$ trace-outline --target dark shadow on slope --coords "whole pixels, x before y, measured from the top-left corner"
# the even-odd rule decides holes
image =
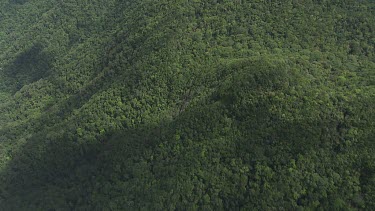
[[[40,208],[47,210],[71,210],[82,204],[82,199],[88,200],[93,192],[92,188],[101,180],[103,175],[111,175],[111,172],[101,172],[112,168],[116,164],[109,162],[114,159],[135,159],[139,158],[151,143],[157,142],[158,137],[157,134],[158,128],[140,128],[138,129],[131,129],[121,132],[120,135],[113,135],[114,138],[108,137],[103,137],[103,142],[83,143],[80,144],[69,138],[66,134],[62,137],[56,140],[50,140],[43,134],[37,134],[30,138],[26,143],[12,159],[11,163],[7,167],[1,174],[4,183],[0,193],[0,209],[12,210],[25,209],[30,209],[34,210]],[[87,206],[91,203],[86,200]],[[119,148],[124,150],[119,152]],[[126,137],[120,139],[117,137]]]
[[[260,106],[264,107],[261,112],[251,107],[245,114],[248,118],[253,117],[252,122],[248,124],[228,111],[228,104],[216,100],[216,96],[212,96],[195,106],[190,107],[170,122],[162,122],[156,126],[141,125],[135,129],[127,129],[123,131],[113,131],[109,137],[102,136],[101,141],[78,143],[67,134],[63,134],[57,139],[51,140],[47,134],[41,133],[34,134],[18,151],[1,174],[3,184],[0,190],[0,203],[7,210],[27,209],[62,210],[89,209],[98,210],[111,207],[110,202],[124,208],[123,203],[130,203],[126,206],[130,209],[136,209],[145,205],[141,203],[151,203],[148,207],[157,206],[158,199],[152,198],[157,193],[168,195],[176,184],[167,182],[175,181],[175,175],[187,175],[189,179],[192,172],[200,170],[204,171],[207,166],[223,165],[230,168],[232,159],[239,159],[249,166],[253,166],[260,162],[267,162],[267,157],[275,156],[282,157],[287,161],[295,156],[293,152],[304,153],[307,148],[301,150],[297,144],[300,137],[290,136],[290,132],[294,133],[300,129],[299,123],[282,123],[282,120],[265,118],[273,114],[268,113],[266,102],[260,102]],[[237,207],[245,203],[244,199],[237,198],[235,193],[226,192],[222,199],[226,208]],[[200,159],[201,142],[208,148],[208,152],[219,155],[219,161],[211,160],[208,156],[205,161]],[[214,180],[207,180],[204,187],[207,191],[211,185],[216,184]],[[140,185],[145,185],[134,190],[126,190],[134,187],[134,183]],[[300,131],[302,137],[309,135],[308,132]],[[169,198],[163,198],[164,207],[168,202]],[[272,142],[268,140],[270,135],[274,136]],[[267,127],[258,125],[263,122]],[[221,139],[225,141],[214,144]],[[228,183],[237,184],[235,180]],[[314,122],[310,125],[319,125]],[[261,128],[264,132],[258,133]],[[182,147],[181,152],[177,149]]]
[[[270,89],[276,85],[281,87],[271,89],[275,91],[281,90],[284,86],[276,82],[283,80],[286,74],[278,75],[273,78],[274,71],[251,72],[247,71],[230,81],[215,94],[185,109],[170,122],[163,122],[155,126],[140,125],[135,129],[127,129],[123,131],[112,131],[109,137],[103,136],[95,142],[78,143],[71,134],[63,133],[52,139],[46,133],[60,131],[59,125],[42,132],[33,132],[24,145],[17,150],[9,164],[0,174],[2,181],[0,188],[0,203],[6,210],[29,209],[60,210],[85,209],[101,209],[115,197],[121,197],[128,188],[136,183],[144,185],[132,195],[112,203],[134,203],[129,208],[137,209],[142,206],[142,197],[146,197],[148,203],[156,203],[157,199],[152,198],[160,186],[154,185],[148,190],[143,180],[146,176],[151,184],[154,178],[161,181],[159,185],[172,180],[177,171],[181,175],[188,175],[197,168],[205,169],[199,157],[200,143],[212,147],[212,143],[218,142],[210,151],[219,155],[218,164],[229,167],[232,159],[239,159],[250,166],[258,163],[287,162],[298,154],[302,154],[320,145],[322,132],[318,132],[321,124],[314,121],[308,121],[303,125],[298,122],[286,122],[270,112],[271,103],[268,99],[260,96],[262,89],[257,89],[260,93],[254,91],[254,95],[248,95],[248,90],[253,90],[259,86]],[[55,107],[57,108],[65,106],[68,113],[84,104],[97,90],[88,89],[88,96],[80,99],[80,92]],[[236,195],[230,192],[222,199],[228,208],[235,207],[244,202],[234,196]],[[55,116],[59,110],[55,109],[45,113],[40,119],[36,119],[32,124],[49,125],[53,123],[53,119],[49,120],[48,115]],[[163,187],[163,194],[171,190],[175,183]],[[257,64],[253,62],[240,65],[237,69],[242,70],[244,66]],[[214,160],[206,159],[204,164],[215,165]],[[153,155],[160,156],[159,160],[153,161]],[[208,186],[215,181],[205,181]],[[75,105],[69,105],[69,102],[79,102]],[[63,114],[61,118],[66,118],[70,114]],[[180,153],[193,154],[184,157]],[[272,68],[267,65],[260,70]],[[253,97],[253,101],[244,102]],[[311,129],[303,130],[303,126]],[[314,143],[307,143],[314,139]],[[311,134],[311,130],[317,131]],[[163,199],[166,203],[169,199]]]
[[[206,113],[210,110],[209,106],[206,110],[192,108],[182,115],[180,121],[163,122],[156,126],[141,126],[136,129],[127,129],[123,131],[115,131],[110,137],[103,137],[101,142],[83,143],[79,144],[73,140],[66,134],[55,140],[50,140],[46,134],[42,133],[35,134],[20,148],[6,168],[0,174],[4,181],[0,191],[0,208],[8,210],[28,209],[63,210],[79,209],[80,205],[99,210],[107,205],[113,195],[118,195],[120,190],[115,190],[118,182],[135,181],[141,178],[142,173],[138,167],[146,156],[145,153],[152,151],[163,141],[171,141],[177,128],[176,123],[184,128],[184,122],[191,117],[201,118],[206,123],[213,120],[217,114],[202,117],[202,112]],[[199,139],[210,136],[211,127],[217,127],[219,120],[202,129],[201,137],[191,134],[193,138]],[[102,207],[95,207],[90,200],[96,198],[98,194],[104,199]],[[140,205],[137,198],[128,201],[137,200],[135,207]],[[151,169],[144,173],[151,173]],[[101,202],[95,202],[96,206]],[[222,119],[218,115],[217,119]]]
[[[54,56],[44,51],[43,52],[44,47],[40,44],[35,44],[27,50],[18,55],[12,63],[8,66],[3,69],[6,75],[7,79],[6,83],[11,87],[14,92],[20,89],[25,85],[29,84],[36,81],[49,75],[49,71],[52,66],[54,60]]]

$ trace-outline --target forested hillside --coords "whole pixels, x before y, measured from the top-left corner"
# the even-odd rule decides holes
[[[375,210],[375,2],[371,0],[290,0],[276,1],[254,0],[0,0],[0,210],[279,210]]]

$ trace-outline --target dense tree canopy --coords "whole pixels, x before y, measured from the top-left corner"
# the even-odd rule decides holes
[[[287,0],[283,1],[215,0],[128,0],[124,1],[116,0],[0,0],[0,210],[251,210],[292,210],[311,209],[338,210],[375,209],[375,14],[375,3],[370,0]]]

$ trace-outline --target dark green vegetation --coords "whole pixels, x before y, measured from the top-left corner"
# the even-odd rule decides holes
[[[176,210],[220,210],[224,209],[283,210],[311,209],[342,210],[375,209],[375,3],[370,0],[306,0],[302,1],[192,0],[181,1],[153,0],[0,0],[0,210]]]

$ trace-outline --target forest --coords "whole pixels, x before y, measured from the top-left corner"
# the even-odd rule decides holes
[[[375,1],[368,0],[157,0],[0,0],[0,210],[242,210],[375,210]]]

